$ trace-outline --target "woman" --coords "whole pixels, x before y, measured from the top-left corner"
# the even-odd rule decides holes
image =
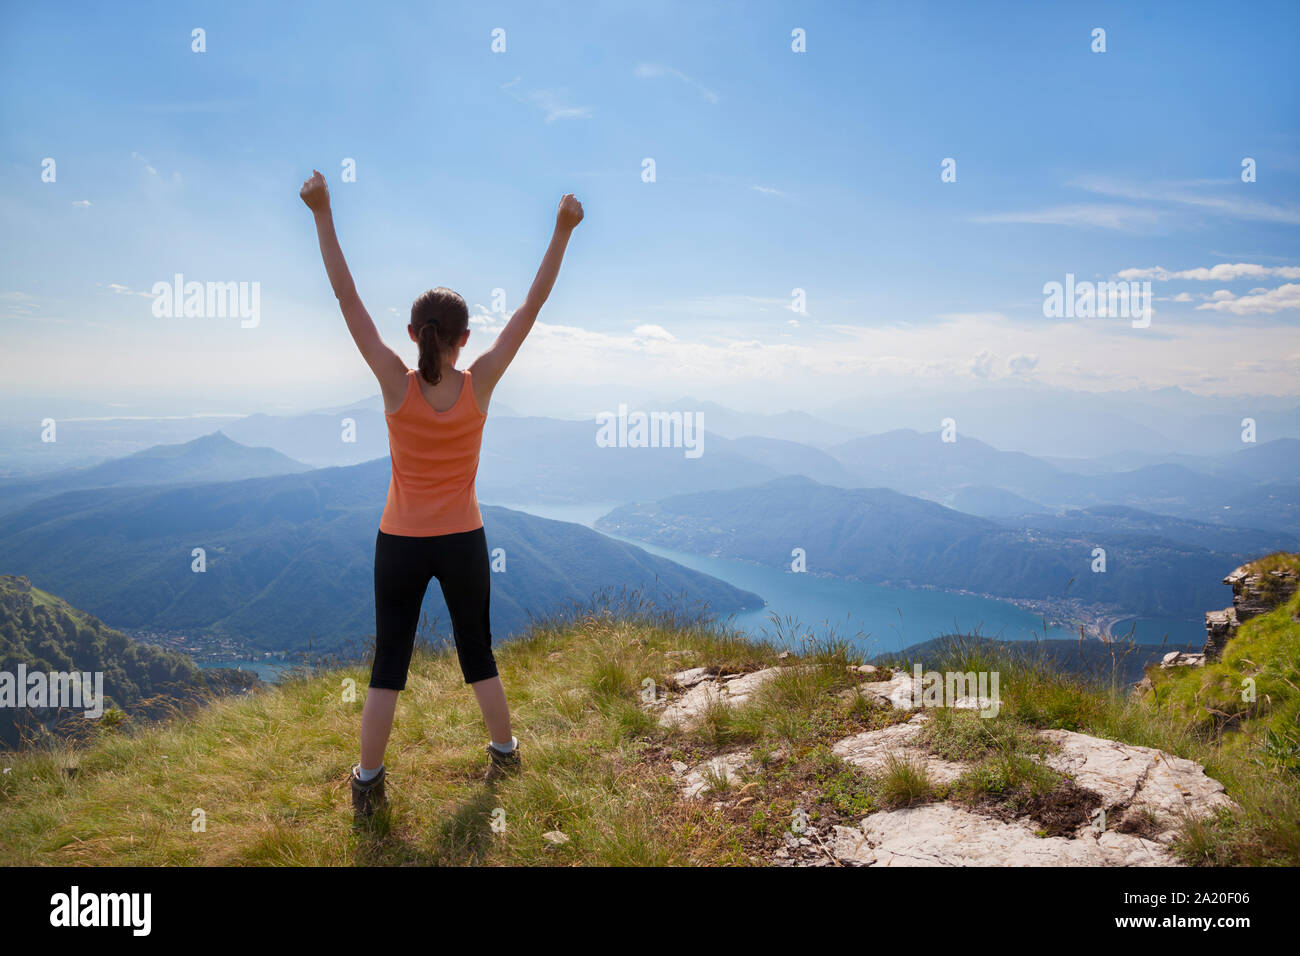
[[[459,662],[466,682],[473,690],[489,731],[487,782],[520,768],[518,742],[512,733],[509,709],[492,652],[489,619],[490,568],[475,484],[482,430],[493,390],[524,341],[555,282],[570,235],[583,217],[582,205],[569,193],[560,200],[554,233],[526,299],[491,346],[462,371],[455,364],[469,337],[467,305],[461,296],[441,286],[421,294],[412,305],[408,334],[419,347],[418,369],[408,369],[399,355],[384,343],[358,295],[335,234],[327,185],[322,174],[315,170],[301,188],[300,197],[313,212],[324,266],[354,342],[379,382],[388,426],[392,471],[386,504],[377,533],[375,558],[376,650],[362,718],[360,763],[350,772],[354,810],[366,817],[384,802],[384,754],[393,722],[398,692],[404,689],[422,602],[430,579],[437,577],[449,610]]]

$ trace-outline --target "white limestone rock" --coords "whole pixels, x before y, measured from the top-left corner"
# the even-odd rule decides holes
[[[832,748],[833,753],[871,775],[879,775],[885,772],[892,757],[923,766],[931,784],[945,784],[953,782],[965,771],[967,765],[944,759],[929,753],[915,742],[922,729],[924,717],[920,713],[907,722],[891,725],[881,729],[863,732],[837,742]]]
[[[917,696],[914,676],[904,672],[898,672],[888,680],[877,680],[860,683],[855,690],[874,704],[899,709],[912,709]]]
[[[1222,783],[1208,776],[1200,764],[1152,748],[1136,746],[1065,730],[1043,730],[1039,735],[1060,746],[1061,751],[1045,758],[1046,765],[1071,777],[1077,785],[1100,794],[1106,811],[1118,806],[1149,811],[1163,830],[1175,830],[1181,827],[1187,816],[1203,817],[1222,807],[1233,807]]]
[[[1112,832],[1098,836],[1092,833],[1074,838],[1037,836],[1031,821],[1003,821],[954,806],[940,803],[873,814],[864,819],[859,828],[836,826],[829,842],[831,851],[842,863],[869,866],[1174,866],[1177,862],[1160,843],[1134,836]]]
[[[701,762],[692,767],[680,762],[674,762],[673,771],[683,798],[687,800],[695,800],[713,791],[717,785],[735,786],[743,782],[745,774],[755,769],[751,753],[746,750],[719,755]]]
[[[672,677],[673,681],[679,686],[683,688],[688,688],[700,683],[709,677],[708,669],[704,667],[696,667],[675,673]]]
[[[779,668],[770,668],[728,678],[715,678],[701,677],[695,672],[703,669],[696,668],[673,675],[679,685],[688,687],[685,693],[668,703],[659,719],[661,725],[667,727],[690,727],[710,707],[716,705],[735,707],[745,703],[755,691],[778,673]]]

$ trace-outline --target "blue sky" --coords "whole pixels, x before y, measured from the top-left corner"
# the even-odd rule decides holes
[[[1176,385],[1205,393],[1300,392],[1300,84],[1293,50],[1298,4],[966,4],[878,4],[601,3],[271,4],[6,5],[0,32],[0,205],[6,225],[0,271],[0,359],[9,390],[158,389],[184,409],[201,397],[274,408],[353,398],[375,391],[335,309],[297,187],[314,166],[330,179],[340,236],[362,295],[385,336],[415,356],[403,332],[411,299],[429,285],[453,286],[478,310],[469,358],[491,339],[502,318],[486,311],[497,287],[517,306],[544,250],[559,194],[574,190],[587,208],[551,302],[508,378],[512,406],[571,382],[612,383],[757,407],[813,407],[855,390],[1015,381],[1093,390]],[[1156,301],[1150,329],[1115,320],[1045,319],[1042,286],[1066,277],[1152,279]],[[179,271],[189,280],[259,282],[262,314],[254,330],[229,319],[155,318],[147,293]],[[342,160],[356,159],[357,182],[339,183]],[[1257,161],[1257,182],[1240,181],[1242,157]],[[806,30],[807,53],[791,52],[791,29]],[[956,159],[957,182],[940,182],[940,162]],[[806,290],[807,312],[791,311],[792,289]],[[193,28],[206,31],[206,53],[191,52]],[[1090,50],[1095,27],[1106,29],[1106,53]],[[506,52],[491,52],[493,29],[505,29]],[[642,182],[643,158],[655,159],[656,182]],[[56,182],[40,179],[45,157],[56,160]]]

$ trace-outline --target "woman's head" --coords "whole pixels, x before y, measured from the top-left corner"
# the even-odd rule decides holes
[[[408,329],[411,338],[419,344],[418,368],[423,378],[431,385],[435,385],[441,380],[444,361],[454,361],[459,350],[465,345],[468,335],[468,310],[464,299],[453,291],[442,286],[425,292],[415,299],[411,309],[411,317]]]

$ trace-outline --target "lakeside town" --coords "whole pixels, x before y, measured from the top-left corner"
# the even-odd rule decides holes
[[[231,637],[209,635],[201,633],[170,631],[147,628],[118,628],[124,633],[136,640],[190,656],[200,668],[223,667],[278,672],[301,662],[301,653],[283,651],[268,651],[254,647]]]

